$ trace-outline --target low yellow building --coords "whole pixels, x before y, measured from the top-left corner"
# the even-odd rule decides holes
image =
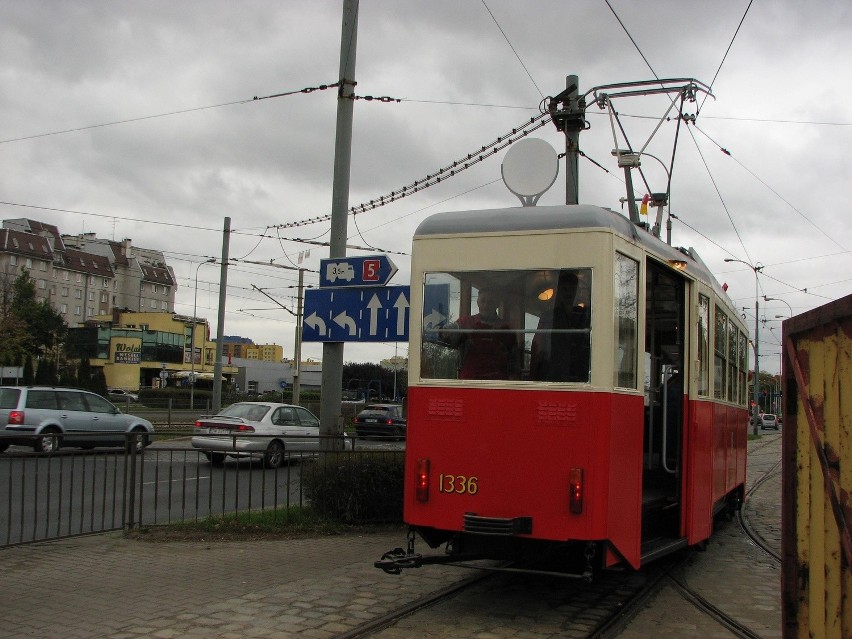
[[[283,346],[276,344],[254,344],[249,338],[231,337],[226,336],[223,342],[223,357],[228,357],[280,363],[284,360]]]
[[[137,390],[143,387],[158,387],[164,384],[177,385],[187,383],[191,375],[195,373],[196,385],[212,382],[215,363],[216,343],[209,340],[209,326],[206,320],[165,312],[140,313],[117,311],[111,314],[91,317],[84,326],[69,329],[69,345],[72,351],[88,357],[92,366],[102,368],[109,387]],[[221,370],[227,381],[236,373],[237,367],[224,365]]]

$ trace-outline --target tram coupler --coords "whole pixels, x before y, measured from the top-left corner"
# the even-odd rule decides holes
[[[424,556],[418,553],[408,553],[401,548],[396,548],[384,554],[380,560],[374,562],[374,567],[378,568],[389,574],[401,574],[402,568],[418,568],[427,565],[440,565],[459,564],[466,561],[474,561],[483,559],[482,555],[430,555]]]
[[[401,574],[403,568],[415,568],[423,566],[423,559],[421,555],[416,553],[408,553],[399,547],[383,554],[382,558],[374,563],[375,567],[380,569],[389,574],[393,574],[397,575]]]

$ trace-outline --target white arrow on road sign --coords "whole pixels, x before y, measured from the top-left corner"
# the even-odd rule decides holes
[[[373,287],[310,289],[306,291],[304,301],[303,340],[312,342],[323,341],[333,342],[356,341],[362,342],[369,341],[407,341],[410,315],[410,286],[377,286]]]
[[[326,325],[323,319],[321,318],[314,312],[310,315],[304,319],[304,323],[313,328],[320,335],[326,335]]]
[[[407,321],[407,310],[410,305],[404,293],[402,291],[393,306],[397,309],[397,334],[404,334]]]
[[[355,336],[357,333],[357,322],[344,311],[335,317],[334,320],[341,328],[347,329],[350,336]]]
[[[369,330],[369,335],[376,335],[378,330],[378,318],[379,310],[383,307],[377,295],[374,294],[367,305],[370,317]]]

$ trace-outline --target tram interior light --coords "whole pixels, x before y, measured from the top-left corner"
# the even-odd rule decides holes
[[[553,298],[555,294],[556,274],[551,271],[545,270],[537,272],[531,279],[528,285],[528,294],[534,294],[539,301],[547,301]]]
[[[547,301],[553,298],[554,294],[554,288],[546,288],[540,292],[537,296],[539,300],[543,301]]]
[[[421,458],[417,460],[416,473],[416,486],[415,493],[418,501],[424,503],[428,501],[429,497],[429,469],[430,463],[428,458]]]
[[[669,261],[670,266],[677,270],[681,271],[685,270],[687,266],[687,262],[684,260],[675,260],[673,259]]]

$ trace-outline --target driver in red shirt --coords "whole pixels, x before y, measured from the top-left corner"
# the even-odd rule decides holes
[[[509,325],[502,321],[498,315],[499,299],[494,291],[482,289],[477,298],[478,314],[463,317],[445,327],[442,336],[444,342],[461,350],[460,379],[479,379],[483,380],[516,378],[517,374],[513,372],[517,358],[517,340]]]

